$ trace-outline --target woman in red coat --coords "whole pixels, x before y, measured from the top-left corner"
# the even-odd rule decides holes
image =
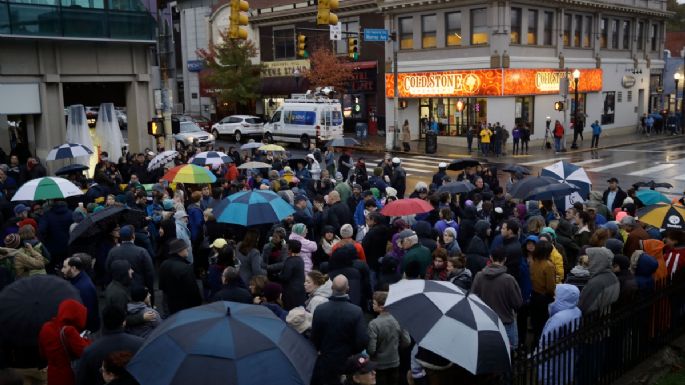
[[[80,357],[91,341],[79,335],[85,328],[87,317],[87,308],[77,301],[69,299],[63,301],[59,306],[57,316],[43,325],[39,335],[39,344],[41,355],[48,361],[48,369],[47,373],[48,385],[75,385],[75,378],[71,366],[71,361]],[[59,338],[63,329],[63,337]]]

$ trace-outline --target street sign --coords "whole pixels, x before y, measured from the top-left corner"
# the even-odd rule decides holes
[[[341,40],[341,22],[339,22],[335,25],[330,25],[330,40],[334,40],[339,41]]]
[[[364,41],[379,41],[383,42],[388,41],[388,30],[384,29],[373,29],[365,28],[364,31]]]

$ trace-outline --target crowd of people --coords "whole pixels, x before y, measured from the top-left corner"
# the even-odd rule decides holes
[[[419,182],[409,192],[401,159],[389,155],[368,174],[363,157],[354,163],[348,150],[338,154],[331,147],[323,152],[317,150],[294,162],[277,153],[227,151],[233,162],[213,169],[219,178],[214,185],[186,185],[169,183],[161,177],[165,170],[148,172],[147,167],[154,154],[140,153],[114,164],[103,154],[92,181],[83,181],[84,195],[64,200],[10,204],[9,200],[20,183],[11,173],[15,163],[0,166],[5,219],[2,231],[5,247],[0,248],[0,290],[14,281],[40,274],[59,274],[78,290],[82,301],[66,300],[60,304],[56,317],[41,327],[36,361],[15,362],[11,351],[3,350],[0,364],[18,369],[0,371],[4,383],[47,383],[51,385],[136,383],[124,367],[146,339],[168,316],[203,303],[222,300],[265,306],[307,339],[319,353],[312,384],[423,384],[431,377],[491,382],[489,376],[475,376],[412,344],[410,336],[385,308],[390,286],[403,278],[447,281],[478,296],[497,313],[505,327],[511,347],[534,346],[548,333],[585,315],[648,297],[658,281],[669,277],[685,266],[685,233],[674,230],[664,231],[642,223],[634,216],[641,203],[632,188],[624,192],[613,177],[604,193],[593,191],[585,202],[564,208],[556,207],[553,201],[517,201],[506,193],[511,181],[502,183],[497,169],[478,166],[451,173],[442,162],[430,183]],[[277,223],[245,227],[217,222],[212,209],[224,198],[238,191],[272,190],[292,205],[295,212]],[[110,206],[123,206],[145,213],[143,222],[113,224],[97,237],[69,243],[70,234],[80,221]],[[426,200],[432,207],[430,211],[402,217],[387,217],[379,211],[385,206],[404,197]],[[444,183],[468,179],[476,188],[463,195],[437,191]],[[270,170],[238,170],[240,163],[254,160],[271,164]],[[73,174],[70,179],[80,182],[85,176]]]

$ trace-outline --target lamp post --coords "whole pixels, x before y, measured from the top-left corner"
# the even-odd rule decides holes
[[[572,74],[574,82],[574,97],[575,101],[574,106],[574,139],[571,148],[575,149],[578,148],[577,143],[577,139],[580,132],[581,127],[580,125],[578,112],[579,98],[578,86],[580,75],[580,71],[577,69],[575,69]]]
[[[680,77],[680,73],[676,72],[674,73],[675,89],[674,93],[675,97],[675,114],[679,113],[678,112],[678,88]]]

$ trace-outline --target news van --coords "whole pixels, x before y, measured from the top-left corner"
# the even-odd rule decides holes
[[[343,121],[342,108],[339,101],[326,98],[314,97],[316,98],[286,99],[283,105],[277,109],[269,120],[264,126],[264,140],[269,143],[274,142],[282,142],[299,143],[302,149],[307,150],[313,147],[317,147],[330,140],[343,137]]]

